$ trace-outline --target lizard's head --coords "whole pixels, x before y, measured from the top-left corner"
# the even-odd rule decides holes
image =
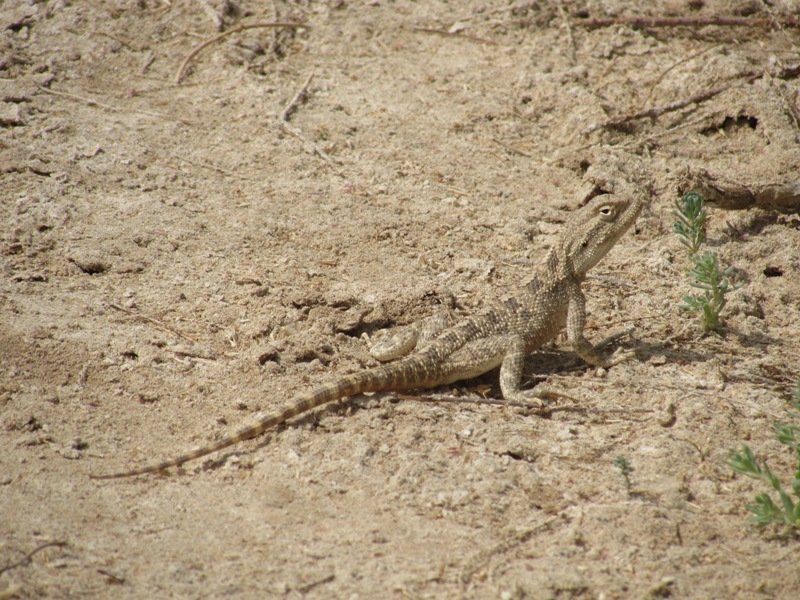
[[[576,212],[566,225],[561,249],[574,274],[583,275],[600,261],[635,221],[644,203],[644,193],[635,189],[629,189],[622,193],[598,195]]]

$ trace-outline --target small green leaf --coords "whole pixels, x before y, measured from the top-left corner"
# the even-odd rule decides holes
[[[761,470],[757,463],[755,456],[750,448],[745,444],[740,452],[731,451],[728,461],[729,466],[737,473],[748,476],[757,478],[761,478]]]
[[[763,493],[755,497],[755,502],[747,505],[747,509],[754,514],[755,522],[760,526],[765,526],[776,521],[783,521],[778,508],[767,493]]]
[[[779,442],[790,447],[797,447],[800,442],[800,428],[790,425],[780,424],[776,424],[775,427],[776,436]]]

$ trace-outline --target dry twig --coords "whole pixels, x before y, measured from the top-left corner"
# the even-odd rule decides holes
[[[282,111],[279,117],[280,121],[284,122],[288,122],[291,116],[299,104],[306,101],[308,88],[313,78],[313,74],[310,74],[302,86]]]
[[[68,543],[65,541],[51,541],[40,545],[31,551],[18,561],[0,568],[0,574],[18,567],[28,564],[31,559],[35,554],[44,549],[50,547],[65,547]]]
[[[93,99],[65,92],[53,90],[40,85],[39,89],[45,93],[52,95],[66,98],[77,101],[83,102],[90,106],[94,106],[114,112],[133,112],[152,117],[170,120],[175,120],[188,125],[194,125],[191,121],[182,118],[176,117],[161,113],[137,109],[121,108],[111,105],[102,103]]]
[[[541,414],[550,414],[554,412],[565,412],[585,414],[591,410],[592,414],[621,414],[630,415],[634,413],[652,413],[652,409],[632,409],[628,407],[619,409],[602,409],[578,405],[578,400],[565,394],[548,389],[546,395],[574,402],[574,406],[558,405],[539,407],[533,401],[529,403],[477,396],[458,396],[447,394],[410,395],[402,394],[391,394],[396,398],[403,401],[415,401],[437,403],[492,405],[507,407],[528,409]]]
[[[413,27],[412,31],[437,35],[445,37],[457,38],[475,42],[488,45],[497,45],[494,41],[476,36],[475,36],[454,31],[450,31],[432,28],[417,27]]]
[[[602,123],[596,124],[585,129],[580,133],[587,135],[601,129],[612,129],[619,128],[635,120],[646,118],[654,119],[668,112],[679,110],[693,104],[697,104],[707,100],[731,88],[738,83],[749,83],[762,76],[763,72],[751,72],[738,75],[737,81],[728,83],[667,104],[653,107],[610,119]]]
[[[190,52],[185,58],[181,64],[177,72],[174,80],[175,84],[179,84],[184,77],[185,71],[192,59],[196,57],[202,50],[232,34],[251,29],[260,28],[293,28],[306,27],[303,23],[281,22],[271,22],[269,23],[256,23],[239,25],[208,40],[202,43]]]
[[[533,538],[535,534],[546,529],[552,524],[558,520],[558,517],[552,517],[523,531],[515,532],[510,536],[492,547],[477,553],[468,561],[462,570],[460,578],[462,583],[466,584],[470,582],[476,574],[487,566],[494,557],[500,557],[514,548],[526,543]]]
[[[657,140],[668,140],[672,137],[677,135],[685,137],[684,130],[690,129],[701,124],[706,124],[710,121],[722,116],[725,111],[718,111],[710,115],[706,114],[694,119],[681,123],[663,131],[657,131],[649,133],[646,136],[638,138],[632,138],[617,146],[626,151],[633,152],[637,149],[643,149],[653,144]],[[600,142],[595,142],[589,146],[598,144]]]
[[[179,331],[173,327],[163,322],[156,319],[128,309],[115,303],[110,303],[109,306],[114,309],[124,313],[130,316],[150,323],[161,329],[165,330],[195,344],[201,344],[198,341],[190,336]]]
[[[299,104],[307,99],[308,87],[313,78],[313,74],[308,76],[305,82],[287,105],[283,109],[278,117],[277,122],[280,128],[286,132],[294,136],[313,149],[312,153],[317,155],[328,163],[338,175],[343,176],[337,165],[337,161],[332,157],[317,144],[306,137],[300,129],[291,125],[289,119]]]
[[[337,161],[315,143],[307,138],[299,129],[291,125],[287,122],[279,119],[278,122],[279,126],[285,131],[296,137],[303,142],[309,145],[313,149],[313,153],[317,155],[328,163],[338,175],[343,175],[337,166]]]
[[[730,82],[670,103],[649,108],[610,119],[602,123],[596,124],[585,129],[580,133],[587,135],[600,129],[609,129],[618,128],[632,121],[644,118],[654,119],[668,112],[679,110],[693,104],[699,104],[737,85],[744,83],[751,83],[769,73],[771,73],[767,70],[743,72],[733,78]],[[774,76],[781,79],[788,79],[800,75],[800,63],[781,68]]]
[[[246,181],[255,181],[255,179],[240,174],[236,172],[225,169],[213,164],[197,160],[191,160],[187,158],[179,156],[172,156],[175,160],[194,166],[212,170],[230,177]]]
[[[763,183],[746,183],[729,179],[711,173],[704,169],[687,169],[679,183],[679,188],[686,191],[691,190],[698,191],[710,202],[722,208],[734,210],[750,208],[754,205],[763,208],[786,211],[795,213],[800,211],[800,178],[783,182]]]
[[[679,66],[697,58],[713,50],[716,50],[720,47],[717,45],[712,45],[674,62],[666,69],[661,72],[651,85],[648,93],[643,103],[645,106],[649,103],[652,96],[657,85],[663,80],[666,75]]]
[[[717,16],[675,17],[618,17],[604,18],[574,19],[573,24],[589,29],[594,29],[618,25],[628,26],[637,29],[668,27],[698,27],[711,26],[764,28],[775,29],[800,27],[800,17],[786,16],[771,18],[729,17]]]
[[[493,137],[491,141],[513,154],[516,154],[528,158],[534,158],[531,154],[524,151],[510,144],[508,144],[498,139]]]

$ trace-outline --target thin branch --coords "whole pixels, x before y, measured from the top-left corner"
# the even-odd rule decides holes
[[[780,182],[745,182],[732,180],[709,172],[704,169],[687,169],[679,183],[679,187],[684,190],[697,190],[710,202],[721,208],[733,210],[745,209],[755,206],[762,208],[783,211],[793,213],[800,211],[800,179],[792,179],[790,175],[788,180]]]
[[[574,19],[573,24],[589,29],[594,29],[618,25],[628,26],[637,29],[668,27],[701,27],[708,26],[765,28],[769,29],[792,28],[800,27],[800,17],[786,15],[778,18],[757,18],[713,16],[705,17],[620,17],[604,18]]]
[[[770,73],[769,69],[759,71],[749,71],[741,73],[733,78],[730,82],[670,103],[649,108],[610,119],[602,123],[596,124],[585,129],[580,133],[587,135],[600,129],[611,129],[618,128],[632,121],[644,118],[654,119],[668,112],[679,110],[693,104],[701,103],[737,85],[744,83],[750,83]],[[772,76],[781,79],[790,79],[800,75],[800,63],[784,67]]]
[[[209,163],[190,159],[178,156],[172,156],[176,160],[194,166],[209,169],[221,173],[230,177],[240,179],[246,181],[255,181],[255,179],[240,174],[229,170],[224,169],[216,165]]]
[[[282,111],[279,117],[280,121],[287,122],[289,121],[291,116],[294,112],[299,104],[306,101],[308,88],[313,78],[313,73],[307,77],[305,82],[291,100]]]
[[[468,585],[478,572],[486,568],[493,558],[500,557],[514,548],[526,543],[533,538],[535,534],[546,529],[553,523],[557,521],[560,517],[554,516],[520,533],[515,533],[505,539],[487,550],[480,551],[467,561],[461,572],[460,577],[461,582]]]
[[[655,119],[663,114],[681,109],[693,104],[701,103],[731,88],[740,82],[749,83],[763,76],[763,72],[750,72],[739,74],[736,81],[719,86],[667,104],[653,107],[610,119],[602,123],[596,124],[585,129],[580,133],[587,135],[600,129],[613,129],[622,127],[632,121],[647,118]]]
[[[297,588],[297,590],[301,595],[305,595],[310,591],[319,586],[331,582],[335,580],[335,574],[332,573]]]
[[[550,407],[544,408],[533,403],[529,403],[514,401],[507,401],[503,399],[481,397],[479,396],[457,396],[446,394],[413,395],[399,394],[392,394],[395,398],[405,401],[414,401],[436,403],[471,404],[505,406],[509,407],[531,409],[538,412],[553,410]],[[586,413],[587,409],[584,407],[579,410]]]
[[[326,152],[317,144],[310,140],[297,128],[291,125],[287,121],[278,120],[279,126],[285,131],[298,138],[298,139],[312,147],[314,153],[327,162],[339,176],[344,176],[337,166],[337,161]]]
[[[645,106],[649,103],[656,87],[664,78],[667,74],[679,66],[697,58],[702,55],[719,48],[719,45],[712,45],[672,63],[673,64],[660,73],[658,77],[652,82],[647,96],[642,104]]]
[[[109,579],[110,583],[117,584],[121,584],[125,583],[125,578],[117,575],[106,569],[98,568],[97,572],[103,575]]]
[[[549,414],[553,412],[565,412],[586,413],[590,411],[594,414],[615,414],[652,413],[652,409],[633,409],[629,408],[613,409],[599,409],[595,407],[578,406],[577,400],[565,394],[555,392],[549,389],[545,393],[551,397],[555,396],[577,403],[573,406],[560,405],[546,406],[539,406],[533,401],[529,402],[507,401],[503,399],[489,398],[478,396],[457,396],[446,394],[411,395],[403,394],[391,394],[396,398],[403,401],[413,401],[437,403],[492,405],[528,409],[538,413]]]
[[[164,322],[146,315],[132,311],[116,303],[109,303],[110,307],[116,310],[124,313],[134,318],[136,318],[152,324],[159,328],[167,331],[186,340],[199,345],[200,342],[188,335],[183,333]]]
[[[411,27],[412,31],[437,35],[445,37],[457,38],[475,42],[488,45],[498,45],[494,41],[484,38],[467,34],[463,34],[459,32],[453,32],[434,28],[416,27]]]
[[[121,38],[117,36],[107,33],[100,31],[92,32],[96,35],[106,37],[112,40],[117,42],[126,48],[131,51],[136,51],[136,49],[132,47],[132,45]]]
[[[516,147],[506,143],[494,137],[489,139],[493,142],[511,153],[519,155],[528,158],[534,158],[532,155]]]
[[[261,23],[245,24],[239,25],[208,40],[202,43],[190,52],[185,58],[181,64],[177,72],[174,80],[175,84],[179,84],[185,75],[185,71],[189,64],[202,50],[232,34],[251,29],[260,28],[298,28],[307,26],[301,23],[283,22],[272,22],[268,23]]]
[[[308,91],[308,87],[313,78],[313,74],[309,75],[304,83],[292,99],[281,112],[277,120],[278,126],[284,131],[294,136],[313,149],[313,154],[315,154],[328,163],[337,175],[344,176],[337,165],[337,161],[332,157],[316,143],[306,137],[300,129],[290,124],[289,120],[292,114],[300,103],[306,99]]]
[[[682,135],[684,130],[689,129],[701,124],[705,124],[724,115],[725,111],[717,111],[710,114],[704,114],[698,118],[687,121],[663,131],[658,131],[650,133],[642,138],[632,139],[619,145],[619,148],[628,151],[644,148],[652,144],[657,140],[667,140],[672,136],[677,134]]]
[[[63,547],[67,545],[67,542],[63,541],[52,541],[40,545],[31,551],[18,561],[0,568],[0,574],[18,567],[28,564],[33,556],[40,551],[49,547]]]
[[[85,103],[90,106],[94,106],[114,112],[133,112],[152,117],[170,120],[176,120],[188,125],[193,125],[192,122],[182,118],[176,117],[161,113],[136,109],[122,108],[100,102],[93,99],[65,92],[53,90],[40,85],[39,89],[45,93],[52,95],[69,99]]]

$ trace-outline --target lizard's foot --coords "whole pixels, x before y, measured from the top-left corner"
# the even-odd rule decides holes
[[[605,338],[596,346],[598,350],[605,351],[618,343],[625,338],[632,338],[635,328],[631,326],[612,334]]]
[[[603,367],[608,368],[629,360],[635,358],[635,351],[626,349],[618,346],[614,351],[606,355]],[[612,335],[602,341],[597,347],[601,349],[605,349],[615,344],[625,337],[630,337],[634,328],[629,328],[625,330]]]
[[[621,363],[635,358],[635,352],[631,350],[626,350],[622,348],[617,348],[605,361],[606,365],[601,365],[606,368],[617,365]]]
[[[635,357],[635,351],[618,348],[610,354],[605,349],[616,343],[622,338],[630,335],[633,329],[629,328],[621,332],[611,335],[605,339],[596,346],[594,346],[581,336],[573,345],[576,353],[588,364],[606,369],[631,359]]]
[[[547,409],[551,400],[568,400],[572,402],[577,402],[576,399],[552,387],[544,385],[537,385],[534,389],[519,391],[509,395],[510,397],[504,396],[504,400],[518,404],[536,411],[541,411]]]

